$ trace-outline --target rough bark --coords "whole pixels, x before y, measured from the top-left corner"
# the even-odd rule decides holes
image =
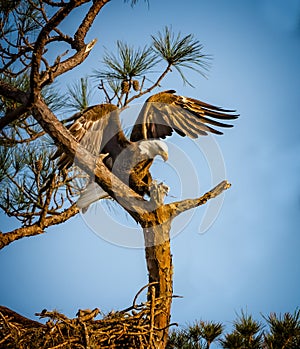
[[[199,198],[184,200],[166,205],[162,204],[166,193],[166,189],[165,185],[153,183],[151,190],[151,197],[149,211],[145,214],[140,222],[143,228],[145,247],[145,253],[150,284],[154,283],[155,289],[155,296],[158,301],[158,313],[155,317],[154,326],[162,330],[160,341],[157,345],[157,348],[165,348],[168,338],[173,290],[173,275],[172,256],[170,246],[170,233],[172,220],[181,213],[204,204],[209,200],[219,195],[225,190],[229,188],[230,184],[225,180]],[[151,297],[150,291],[147,298]]]
[[[154,323],[155,327],[162,330],[160,340],[157,344],[157,348],[165,348],[168,338],[168,329],[170,322],[173,287],[173,273],[172,258],[170,246],[170,237],[171,221],[169,220],[161,224],[158,224],[148,228],[143,228],[145,243],[145,253],[149,278],[149,283],[155,283],[155,297],[157,300],[157,304],[156,315],[154,319]],[[148,298],[152,295],[148,292]]]

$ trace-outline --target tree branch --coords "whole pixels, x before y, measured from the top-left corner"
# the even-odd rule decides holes
[[[44,229],[50,226],[60,224],[66,221],[75,215],[80,211],[75,204],[70,207],[58,215],[45,218],[43,222],[37,223],[27,227],[22,227],[6,233],[0,233],[0,249],[1,249],[8,245],[12,242],[20,239],[25,237],[29,237],[37,235],[44,233]]]
[[[24,104],[28,103],[29,97],[29,95],[23,91],[8,83],[0,79],[0,95],[4,96],[6,98],[11,99],[18,102],[19,103]]]
[[[50,32],[61,23],[63,19],[67,17],[75,8],[87,2],[89,0],[74,0],[67,3],[57,11],[45,25],[40,32],[34,46],[32,57],[31,66],[31,72],[30,76],[32,99],[34,100],[36,99],[41,88],[40,73],[40,67],[44,50],[44,48],[47,43]]]
[[[84,19],[80,25],[74,36],[75,42],[75,47],[78,51],[82,49],[84,46],[84,40],[86,35],[93,23],[96,17],[103,6],[111,0],[94,0],[92,5],[86,15]]]
[[[68,59],[63,62],[59,62],[49,69],[41,74],[40,82],[42,87],[48,83],[52,82],[54,78],[74,68],[79,65],[85,60],[96,43],[97,39],[92,40],[90,43],[86,44],[84,42],[86,35],[93,23],[96,17],[100,11],[103,6],[111,0],[94,0],[92,5],[89,10],[74,36],[74,40],[71,46],[77,50],[77,53]]]
[[[41,73],[40,82],[41,87],[43,87],[48,84],[52,82],[58,76],[68,71],[73,69],[77,66],[81,64],[87,57],[97,41],[97,39],[93,40],[87,44],[81,47],[81,49],[72,56],[64,61],[59,63],[55,64],[51,67],[45,71]]]
[[[9,124],[16,120],[25,113],[28,109],[29,108],[25,105],[22,105],[5,114],[5,116],[0,119],[0,130],[2,129]]]
[[[168,65],[164,71],[158,78],[154,84],[148,88],[146,90],[142,91],[136,95],[133,96],[127,100],[125,105],[129,104],[130,103],[135,99],[139,98],[145,94],[150,93],[154,88],[158,87],[160,83],[171,70],[171,68],[172,64],[168,64]]]
[[[220,182],[217,186],[212,189],[199,198],[195,199],[187,199],[179,202],[175,202],[167,205],[165,205],[166,209],[169,207],[171,209],[172,213],[172,218],[177,216],[181,213],[186,211],[204,204],[209,200],[219,195],[224,191],[230,188],[231,184],[226,180]]]
[[[1,80],[0,81],[0,95],[1,95],[6,98],[11,99],[21,104],[23,104],[11,112],[0,118],[0,130],[1,130],[6,126],[17,119],[21,115],[27,110],[27,108],[29,101],[29,95],[21,90]]]

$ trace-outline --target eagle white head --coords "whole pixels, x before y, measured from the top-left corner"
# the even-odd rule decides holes
[[[154,159],[156,155],[160,155],[163,159],[165,161],[169,160],[168,159],[168,148],[167,144],[162,141],[158,140],[145,140],[140,142],[138,147],[139,147],[142,156],[143,155],[150,159]]]

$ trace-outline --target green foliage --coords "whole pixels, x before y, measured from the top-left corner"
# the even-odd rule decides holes
[[[219,340],[223,348],[232,349],[244,348],[247,349],[258,349],[262,348],[262,338],[263,334],[262,331],[263,325],[253,319],[251,315],[247,315],[244,311],[241,311],[241,315],[239,315],[233,324],[234,328],[233,332],[225,335],[223,339]]]
[[[286,313],[282,316],[275,313],[271,313],[268,317],[265,318],[268,323],[270,328],[270,332],[265,336],[265,340],[269,349],[283,348],[288,349],[300,348],[300,309],[298,309],[292,314]]]
[[[6,175],[9,169],[12,165],[12,162],[13,158],[11,155],[11,149],[6,149],[4,152],[4,148],[0,147],[0,183],[6,179],[7,177]]]
[[[45,212],[51,215],[57,215],[64,210],[67,204],[72,204],[74,199],[78,194],[78,184],[81,174],[77,169],[66,174],[57,174],[55,162],[51,160],[51,149],[44,135],[29,144],[18,143],[10,147],[4,146],[0,146],[0,183],[1,187],[6,189],[0,191],[0,208],[9,216],[13,216],[19,220],[23,226],[28,226],[37,222]]]
[[[18,11],[17,12],[19,16],[18,18],[19,22],[19,27],[17,28],[23,32],[23,33],[28,35],[33,34],[35,34],[34,31],[40,28],[40,24],[45,24],[45,22],[41,14],[34,6],[39,4],[39,0],[27,1],[22,0],[24,1],[19,1]]]
[[[151,92],[154,88],[159,87],[161,82],[166,75],[171,72],[173,66],[178,71],[184,83],[192,85],[185,75],[183,69],[189,69],[200,74],[205,77],[209,67],[209,56],[203,53],[203,46],[191,34],[184,36],[180,33],[175,34],[168,26],[161,32],[152,36],[152,42],[151,46],[138,47],[136,48],[121,41],[117,41],[117,45],[116,52],[111,52],[106,49],[102,60],[101,68],[94,70],[93,76],[100,82],[99,87],[105,94],[106,102],[112,102],[116,99],[119,106],[124,106],[134,99],[142,96],[143,94]],[[157,67],[160,72],[162,60],[166,63],[165,69],[152,80],[149,77],[149,73],[156,74],[153,68]],[[129,98],[130,93],[136,94],[134,95]]]
[[[104,54],[103,60],[104,70],[96,70],[95,74],[98,78],[106,80],[129,81],[135,77],[140,77],[146,74],[153,67],[156,62],[156,58],[151,48],[146,46],[142,48],[136,48],[120,41],[117,41],[117,55],[106,50]]]
[[[53,112],[60,112],[66,109],[67,97],[63,95],[64,96],[62,96],[57,84],[55,82],[51,85],[47,85],[42,89],[42,93],[41,93],[45,102],[48,106]]]
[[[42,96],[48,106],[51,110],[56,111],[60,110],[65,107],[66,101],[65,97],[60,95],[59,91],[55,83],[50,86],[45,86],[42,91]],[[30,86],[30,79],[27,70],[22,73],[16,76],[10,75],[0,74],[0,79],[5,82],[15,87],[24,92],[27,92]],[[0,96],[0,116],[4,115],[5,113],[18,107],[19,105],[18,103],[2,96]],[[23,121],[23,119],[31,115],[30,113],[26,113],[19,121]],[[33,118],[31,121],[33,122]]]
[[[38,146],[29,146],[17,145],[10,148],[0,147],[0,156],[1,170],[0,172],[1,186],[7,189],[0,192],[0,207],[7,213],[12,214],[24,224],[30,224],[35,220],[36,212],[42,209],[43,202],[43,197],[40,192],[46,185],[52,168],[49,158],[49,151],[40,145]]]
[[[225,335],[225,338],[220,340],[220,342],[223,348],[234,349],[239,349],[243,347],[243,339],[239,333],[235,332],[231,333],[229,333]]]
[[[20,3],[20,0],[5,0],[7,1],[1,0],[0,3],[0,13],[6,13],[6,14],[10,12],[16,8]]]
[[[41,12],[36,9],[40,1],[34,0],[29,1],[23,0],[2,0],[0,3],[0,39],[4,39],[1,43],[2,58],[3,68],[1,66],[0,71],[2,73],[9,71],[17,74],[26,70],[30,64],[32,46],[38,35],[38,30],[45,25],[45,20]]]
[[[208,349],[214,343],[224,349],[300,349],[300,310],[298,309],[292,314],[287,312],[282,316],[272,312],[268,317],[263,316],[266,322],[265,325],[253,319],[252,315],[247,315],[243,310],[233,323],[233,330],[228,333],[224,333],[224,327],[221,323],[198,321],[184,329],[176,331],[171,331],[169,336],[168,349]]]
[[[65,102],[65,106],[68,110],[75,111],[82,111],[91,105],[91,101],[93,94],[93,92],[90,85],[87,77],[83,78],[81,78],[79,82],[77,82],[72,85],[68,87],[68,94]]]
[[[35,223],[46,208],[52,214],[60,213],[66,201],[72,202],[70,193],[72,192],[71,175],[64,178],[57,177],[55,181],[50,185],[52,179],[56,170],[55,165],[51,158],[54,148],[53,142],[34,118],[29,110],[16,120],[4,128],[0,133],[0,180],[1,188],[6,188],[0,191],[0,208],[9,216],[14,216],[25,226]],[[47,86],[42,90],[42,95],[46,103],[53,111],[57,111],[61,110],[65,103],[65,99],[61,97],[58,90],[55,85]],[[0,74],[0,79],[25,92],[29,89],[29,78],[27,71],[17,76]],[[7,114],[19,107],[18,103],[4,97],[0,97],[0,116]]]
[[[201,334],[202,336],[205,340],[207,344],[207,347],[209,347],[211,343],[212,343],[217,340],[218,337],[221,336],[222,333],[224,329],[224,327],[221,323],[217,322],[217,323],[209,321],[203,322],[204,321],[200,321],[202,332]]]
[[[206,77],[205,72],[208,70],[209,66],[208,62],[209,56],[203,53],[203,45],[190,34],[182,37],[180,31],[176,36],[169,27],[165,27],[164,31],[158,32],[157,36],[152,36],[154,52],[162,59],[166,61],[170,66],[174,66],[179,73],[184,82],[190,84],[189,82],[183,73],[182,68],[187,68],[195,71]]]
[[[189,337],[185,330],[181,330],[177,331],[171,331],[171,333],[169,335],[169,340],[166,349],[187,349],[191,347],[191,343],[189,343]]]
[[[24,73],[16,77],[9,75],[0,74],[0,79],[3,81],[8,83],[13,86],[18,88],[19,89],[24,92],[29,88],[29,79],[28,74]],[[0,96],[0,116],[4,115],[5,113],[6,112],[14,109],[18,107],[19,105],[18,103],[9,99],[5,98],[1,95]]]
[[[208,349],[212,343],[216,341],[218,337],[222,334],[223,329],[223,325],[221,323],[217,323],[205,321],[195,321],[194,324],[190,325],[185,329],[178,331],[173,331],[170,333],[168,346],[166,347],[169,349]]]

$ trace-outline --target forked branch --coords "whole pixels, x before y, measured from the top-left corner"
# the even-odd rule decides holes
[[[231,186],[231,185],[227,180],[223,180],[225,181],[220,182],[217,186],[212,189],[199,198],[193,199],[188,199],[181,201],[172,203],[168,205],[165,206],[169,206],[172,211],[172,215],[173,217],[177,216],[181,213],[204,204],[209,200],[216,197],[221,194]]]

